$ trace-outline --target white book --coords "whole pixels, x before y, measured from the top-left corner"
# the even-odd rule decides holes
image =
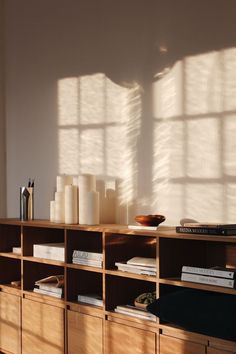
[[[16,254],[21,255],[22,251],[21,247],[12,247],[12,252]]]
[[[157,230],[157,226],[150,226],[134,225],[128,225],[128,229],[139,230],[148,230],[153,231]]]
[[[183,273],[181,275],[181,279],[182,281],[186,281],[198,283],[206,284],[210,285],[219,286],[230,288],[234,288],[235,282],[234,284],[234,280],[222,278],[215,277],[202,275],[197,274]]]
[[[102,261],[91,260],[89,259],[73,258],[72,261],[73,264],[77,264],[84,265],[92,266],[101,268],[102,266]]]
[[[152,314],[145,309],[141,309],[136,307],[137,306],[127,305],[117,305],[116,308],[118,310],[126,311],[128,313],[140,314],[147,317],[152,317],[156,318],[156,316]]]
[[[61,287],[56,287],[54,283],[49,283],[47,284],[41,284],[37,285],[37,284],[35,285],[39,288],[37,289],[48,291],[55,293],[63,295],[61,294],[63,294],[63,290],[65,290]]]
[[[73,258],[78,258],[94,260],[102,261],[103,257],[102,253],[89,252],[80,250],[74,250],[73,253]]]
[[[58,298],[62,298],[62,294],[59,294],[54,292],[41,289],[37,288],[35,288],[34,287],[33,292],[46,295]]]
[[[128,272],[137,274],[146,275],[151,275],[155,276],[156,274],[156,270],[153,268],[145,268],[143,267],[141,268],[121,263],[115,263],[115,265],[119,268],[117,269],[121,271]]]
[[[77,294],[77,299],[80,303],[81,302],[98,306],[103,306],[103,301],[102,299],[99,295],[95,294],[91,294],[83,295],[79,294],[78,296]]]
[[[47,243],[45,244],[34,244],[33,247],[33,255],[34,257],[50,259],[53,260],[64,261],[65,257],[65,250],[64,243]]]
[[[127,261],[127,264],[132,264],[138,266],[143,266],[156,268],[156,258],[142,257],[133,257]]]
[[[182,268],[182,272],[189,273],[204,275],[219,277],[225,278],[234,279],[236,274],[236,270],[231,270],[230,268],[226,269],[214,268],[207,268],[188,266],[183,266]]]
[[[130,311],[115,308],[114,311],[117,313],[123,314],[134,317],[147,320],[150,321],[156,321],[156,317],[153,315],[155,317],[148,317],[142,314],[135,313],[129,312]]]

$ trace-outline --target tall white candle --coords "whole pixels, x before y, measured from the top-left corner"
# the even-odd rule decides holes
[[[77,222],[77,187],[72,185],[66,185],[65,188],[65,223],[68,224],[76,224]]]
[[[79,175],[79,179],[78,177],[79,183],[79,223],[82,224],[87,224],[88,222],[88,192],[97,190],[96,189],[96,177],[93,175],[89,174],[85,174],[83,175]]]
[[[64,202],[65,204],[64,197],[64,192],[55,192],[55,222],[58,223],[64,223],[65,219],[65,213]]]
[[[55,201],[50,201],[50,221],[53,222],[55,221]]]
[[[87,223],[89,225],[98,225],[99,223],[99,193],[95,191],[91,191],[87,193],[88,201],[88,206]]]

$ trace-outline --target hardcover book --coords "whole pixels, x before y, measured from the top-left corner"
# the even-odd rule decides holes
[[[177,226],[176,228],[176,232],[179,233],[199,234],[212,235],[232,236],[235,235],[236,237],[236,228],[227,228],[216,226],[217,227],[197,226],[192,227],[190,226]]]
[[[226,268],[216,267],[210,268],[206,268],[190,266],[183,266],[182,268],[182,272],[185,273],[190,273],[203,275],[212,276],[223,278],[234,279],[236,274],[236,269]]]
[[[182,273],[181,276],[181,280],[190,282],[199,283],[216,286],[220,286],[230,288],[234,288],[235,284],[235,280],[223,278],[215,277],[211,276],[207,276],[198,274]]]

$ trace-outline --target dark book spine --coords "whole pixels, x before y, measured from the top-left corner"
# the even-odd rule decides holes
[[[179,233],[185,233],[202,234],[206,234],[219,235],[223,235],[226,234],[221,231],[226,231],[218,228],[214,228],[196,227],[191,227],[177,226],[176,228],[176,232]]]

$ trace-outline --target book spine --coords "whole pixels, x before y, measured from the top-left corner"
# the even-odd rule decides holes
[[[226,287],[230,288],[234,288],[234,280],[222,278],[220,278],[208,276],[203,275],[186,273],[182,273],[181,275],[181,279],[182,281],[186,281],[198,283],[206,284],[210,285]]]
[[[87,260],[87,259],[92,260],[102,261],[102,255],[101,253],[97,253],[89,252],[78,250],[74,250],[73,253],[73,257],[77,258],[81,258]]]
[[[199,234],[208,234],[217,235],[221,235],[226,234],[221,232],[225,230],[222,230],[218,228],[213,228],[197,227],[193,227],[177,226],[176,228],[176,232],[178,233],[182,233]]]
[[[59,294],[62,294],[63,292],[63,288],[56,287],[52,287],[42,284],[37,285],[38,287],[38,289],[47,291]]]
[[[182,272],[186,273],[190,273],[204,275],[219,277],[224,278],[234,279],[235,275],[235,272],[231,271],[214,269],[197,267],[187,266],[183,266],[182,268]]]

